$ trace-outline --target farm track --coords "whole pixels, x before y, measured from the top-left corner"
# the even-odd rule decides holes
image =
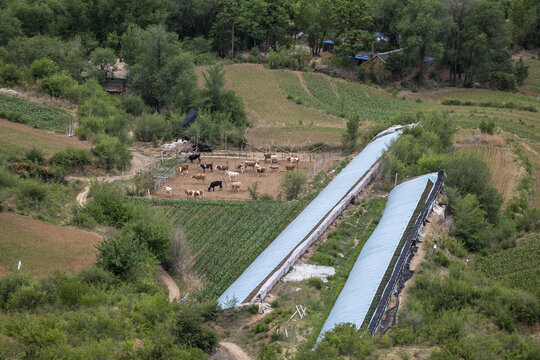
[[[161,280],[164,282],[168,289],[168,298],[170,302],[178,302],[180,299],[180,291],[177,285],[170,275],[167,272],[163,271],[160,275]]]

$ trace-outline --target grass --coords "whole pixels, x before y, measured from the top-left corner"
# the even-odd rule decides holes
[[[55,131],[61,133],[66,133],[68,128],[70,117],[66,112],[57,108],[47,107],[39,105],[16,98],[0,94],[0,110],[11,112],[16,112],[20,113],[27,124],[33,127],[41,129]]]
[[[91,233],[67,227],[60,227],[25,216],[0,212],[0,263],[0,274],[16,270],[19,259],[22,264],[21,271],[32,276],[42,277],[50,275],[57,271],[73,273],[92,265],[95,260],[95,251],[94,246],[102,240],[98,235]]]

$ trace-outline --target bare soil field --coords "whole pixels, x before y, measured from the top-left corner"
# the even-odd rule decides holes
[[[57,151],[67,146],[78,147],[88,147],[88,145],[74,137],[70,137],[50,131],[35,129],[29,126],[23,124],[11,122],[0,118],[0,147],[2,151],[17,152],[22,152],[33,147],[37,147],[47,155],[51,155]]]
[[[177,173],[174,177],[168,181],[163,185],[172,188],[172,195],[168,194],[164,187],[155,192],[153,197],[159,199],[182,199],[187,197],[183,189],[194,190],[203,190],[204,196],[204,200],[251,200],[251,195],[247,188],[258,182],[257,191],[258,195],[268,194],[275,199],[281,191],[280,186],[280,180],[286,172],[285,165],[289,163],[280,155],[279,170],[274,171],[269,168],[270,164],[261,160],[262,156],[258,156],[259,162],[261,166],[266,167],[266,174],[262,174],[258,175],[253,168],[247,168],[244,172],[239,174],[239,180],[241,183],[240,191],[236,192],[231,187],[229,177],[225,174],[221,174],[216,168],[217,165],[228,165],[231,171],[237,171],[236,166],[245,160],[226,157],[213,157],[202,155],[202,163],[212,163],[214,167],[213,173],[207,169],[204,173],[206,176],[204,183],[193,178],[192,175],[197,174],[203,174],[203,170],[199,166],[199,162],[189,163],[189,174],[181,175]],[[302,171],[307,174],[313,167],[320,158],[318,154],[316,159],[312,158],[311,163],[308,156],[302,156],[298,168],[292,171]],[[217,186],[214,191],[207,191],[210,183],[219,180],[224,181],[222,191]],[[339,158],[330,158],[325,161],[323,168],[334,164],[338,162]]]
[[[75,273],[86,267],[91,266],[95,261],[96,254],[95,245],[103,239],[96,234],[68,227],[62,227],[43,222],[32,218],[11,213],[0,212],[0,276],[11,271],[16,271],[19,259],[22,262],[21,272],[38,277],[45,277],[56,271],[60,271],[68,273]]]

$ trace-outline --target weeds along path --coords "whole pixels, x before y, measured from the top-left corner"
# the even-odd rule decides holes
[[[136,175],[141,171],[145,170],[151,162],[151,157],[133,151],[132,153],[133,157],[131,161],[131,166],[130,171],[123,175],[109,176],[103,176],[95,178],[96,181],[113,182],[119,180],[128,180],[132,178]],[[90,187],[88,184],[87,184],[82,191],[78,194],[76,199],[78,204],[83,207],[85,206]],[[91,180],[87,177],[69,177],[69,179],[75,180],[79,180],[87,182]]]

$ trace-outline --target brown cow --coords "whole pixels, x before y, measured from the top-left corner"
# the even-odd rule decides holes
[[[205,179],[205,174],[194,174],[196,175],[192,175],[191,177],[197,180],[203,181],[201,182],[204,183]]]
[[[297,164],[286,164],[286,171],[291,171],[295,169],[296,165]]]
[[[257,176],[260,176],[260,174],[263,174],[267,175],[266,168],[267,167],[256,166],[255,169],[256,173],[257,171]]]
[[[218,165],[217,164],[216,169],[220,171],[220,173],[221,173],[228,170],[229,168],[229,166],[227,165]]]
[[[246,168],[248,167],[252,167],[255,172],[255,166],[259,164],[259,161],[257,160],[255,161],[246,161],[245,164]]]
[[[279,171],[279,165],[271,165],[270,168],[272,171]]]
[[[180,174],[181,174],[183,177],[184,173],[189,174],[189,164],[181,164],[178,169]]]

